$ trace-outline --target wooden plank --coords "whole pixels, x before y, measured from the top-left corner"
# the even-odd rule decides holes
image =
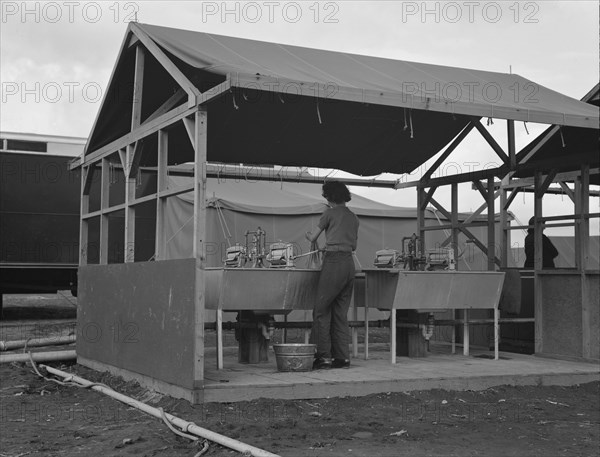
[[[194,221],[193,256],[196,260],[195,277],[195,331],[194,354],[194,387],[203,387],[204,383],[204,334],[206,287],[205,269],[206,265],[205,251],[206,235],[206,168],[207,154],[207,108],[200,108],[195,115],[195,136],[193,145],[195,151],[194,176]]]
[[[487,212],[488,216],[487,227],[487,242],[488,250],[487,254],[488,262],[488,270],[493,271],[495,270],[496,249],[495,230],[495,196],[493,191],[494,187],[494,177],[488,179],[487,205],[488,207]]]
[[[510,233],[507,227],[511,224],[507,217],[508,213],[507,208],[510,204],[507,198],[507,191],[503,184],[507,184],[510,180],[508,176],[502,179],[500,190],[500,221],[501,237],[500,256],[501,268],[508,268],[508,258],[510,250],[509,235]]]
[[[135,142],[128,154],[126,177],[131,178],[136,178],[138,173],[139,165],[141,158],[143,153],[144,143],[147,140],[143,138]]]
[[[156,214],[156,228],[155,251],[156,260],[162,260],[166,259],[167,244],[166,233],[166,198],[161,198],[161,192],[167,190],[168,182],[167,165],[168,167],[168,131],[164,130],[159,130],[158,135],[158,170],[157,181],[158,197],[156,200],[157,207]]]
[[[469,326],[469,309],[462,309],[463,317],[463,356],[469,356],[470,343]]]
[[[99,262],[102,266],[108,264],[108,237],[109,221],[108,216],[103,213],[109,204],[109,188],[110,184],[109,179],[109,168],[110,164],[108,158],[102,158],[101,183],[101,202],[100,209],[102,212],[100,219]]]
[[[132,204],[135,199],[136,180],[135,175],[132,178],[127,172],[125,179],[125,224],[124,247],[124,263],[135,262],[135,208]],[[127,162],[129,165],[133,159],[132,155],[134,154],[135,149],[133,145],[131,145],[126,148]]]
[[[84,161],[79,165],[87,165],[99,161],[104,157],[113,153],[119,149],[124,147],[150,135],[151,134],[176,122],[182,118],[194,112],[196,108],[188,108],[184,105],[176,108],[148,123],[114,141],[86,155]]]
[[[553,182],[557,174],[557,170],[553,168],[541,181],[540,179],[540,183],[537,187],[536,193],[537,193],[542,196]]]
[[[89,187],[87,194],[85,191],[89,177],[93,171],[89,170],[94,166],[82,167],[81,172],[81,181],[80,218],[79,249],[79,265],[82,266],[87,265],[88,261],[88,254],[89,232],[88,221],[82,217],[89,212]]]
[[[439,167],[449,156],[463,140],[471,131],[475,127],[472,121],[468,124],[463,129],[431,167],[427,171],[423,176],[421,180],[428,180]]]
[[[500,145],[496,141],[493,137],[481,123],[478,118],[475,123],[475,119],[474,122],[476,128],[498,156],[504,164],[509,164],[509,160],[507,155]]]
[[[157,60],[165,69],[174,80],[185,90],[188,95],[188,108],[196,106],[200,93],[200,92],[194,85],[168,57],[148,35],[135,23],[130,23],[131,30],[136,35],[146,48]]]
[[[142,101],[144,77],[145,57],[145,52],[142,46],[136,46],[135,66],[134,77],[132,108],[131,132],[139,127],[141,122]]]
[[[545,134],[537,144],[525,155],[517,158],[519,164],[524,164],[528,162],[549,140],[553,138],[553,136],[559,131],[559,126],[553,125],[547,134]]]
[[[576,226],[576,232],[575,237],[579,239],[579,258],[580,262],[578,266],[581,272],[582,326],[582,357],[587,358],[592,358],[592,345],[594,345],[591,326],[592,325],[592,310],[597,308],[597,304],[593,304],[590,291],[591,286],[590,279],[586,273],[590,265],[589,260],[589,218],[583,217]],[[583,216],[589,214],[589,176],[590,174],[589,165],[584,164],[581,168],[581,175],[576,181],[579,185],[579,194],[577,200],[579,204],[575,210],[576,214]]]
[[[430,198],[430,203],[439,211],[443,214],[445,218],[451,221],[453,220],[453,215],[449,212],[439,203],[433,198]],[[458,186],[457,184],[453,184],[451,189],[456,189],[456,193],[457,192]],[[456,213],[456,224],[453,221],[453,226],[458,224],[458,213]],[[450,210],[454,213],[454,208]]]
[[[500,311],[497,307],[495,310],[494,308],[494,360],[498,360],[499,358],[499,321]]]
[[[516,153],[515,131],[514,124],[514,120],[507,120],[507,134],[508,150],[508,154],[509,166],[511,170],[515,170],[517,166]]]
[[[421,186],[426,187],[446,185],[457,183],[463,183],[472,181],[476,179],[487,179],[491,176],[497,176],[501,178],[508,173],[508,167],[504,165],[493,169],[480,170],[475,172],[459,173],[459,174],[425,180],[413,181],[402,183],[398,182],[395,187],[397,189],[401,189]]]
[[[397,348],[396,346],[397,340],[396,335],[397,337],[396,314],[396,310],[392,308],[390,315],[390,360],[391,364],[396,364],[396,353]]]
[[[194,118],[184,117],[182,120],[187,133],[189,138],[192,145],[194,145],[195,139],[195,116]]]
[[[534,268],[535,272],[534,283],[534,311],[535,323],[534,338],[535,342],[534,347],[535,353],[543,353],[543,295],[542,282],[538,272],[542,269],[542,227],[541,218],[543,213],[542,208],[542,199],[543,195],[538,195],[538,190],[542,182],[542,177],[541,172],[536,171],[534,177],[534,218],[535,216],[534,229],[535,233],[534,240]]]
[[[93,178],[96,167],[95,165],[89,165],[91,166],[82,167],[82,178],[83,180],[82,195],[87,195],[88,197],[90,192],[92,181],[93,183]],[[84,212],[80,214],[85,214]],[[86,211],[87,213],[87,208]]]
[[[520,188],[516,188],[514,189],[513,189],[510,195],[507,199],[505,197],[505,203],[500,207],[503,208],[503,212],[506,212],[514,200],[515,198],[522,189]]]
[[[427,196],[431,197],[436,188],[432,187],[426,195],[425,190],[421,187],[417,187],[417,201],[418,221],[417,219],[419,238],[419,249],[422,255],[424,254],[425,246],[425,211],[427,204],[425,200],[427,200]]]
[[[421,203],[418,207],[423,209],[424,210],[425,210],[430,201],[438,187],[436,186],[431,186],[426,194],[424,194],[422,198]]]
[[[570,199],[574,204],[575,202],[575,196],[574,192],[568,185],[568,184],[562,181],[559,181],[558,183],[564,192]]]
[[[223,313],[222,309],[216,309],[216,325],[217,355],[217,369],[219,370],[223,369],[223,330],[222,326],[223,322]]]
[[[488,198],[488,191],[484,187],[480,180],[474,180],[473,182],[474,186],[479,192],[483,198],[486,202],[486,206],[487,208]],[[492,177],[492,181],[493,183],[493,179]],[[488,180],[490,179],[489,177]],[[492,191],[493,193],[493,188]]]
[[[452,228],[451,234],[452,236],[452,248],[454,252],[454,256],[455,262],[458,258],[458,228],[459,224],[458,217],[458,184],[454,182],[451,186],[451,213],[449,219],[451,220]],[[432,198],[432,203],[434,201]]]
[[[176,107],[186,95],[186,92],[182,88],[178,88],[172,96],[168,99],[146,119],[141,123],[144,125],[150,122],[164,114],[168,112],[172,109]]]

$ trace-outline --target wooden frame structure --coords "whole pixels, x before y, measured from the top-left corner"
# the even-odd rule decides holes
[[[80,275],[88,279],[81,294],[83,302],[136,299],[136,287],[127,276],[138,278],[149,275],[146,307],[150,309],[150,327],[161,324],[152,313],[154,301],[167,300],[170,307],[174,289],[183,288],[181,303],[190,303],[191,313],[178,320],[176,328],[187,340],[174,342],[178,347],[165,349],[183,352],[179,367],[192,366],[180,382],[156,364],[145,372],[124,367],[124,357],[134,360],[147,352],[145,347],[122,346],[108,357],[91,344],[78,346],[80,362],[95,368],[116,370],[118,374],[132,375],[165,392],[184,397],[194,402],[201,402],[204,376],[204,351],[206,240],[206,176],[226,176],[232,171],[207,164],[209,103],[229,94],[232,88],[269,83],[270,79],[262,76],[233,75],[203,93],[138,24],[131,23],[121,47],[121,54],[128,50],[135,49],[130,131],[92,150],[89,141],[82,158],[71,167],[81,167]],[[508,151],[503,150],[476,117],[458,134],[420,181],[412,183],[374,180],[342,180],[350,184],[394,188],[417,187],[419,236],[423,244],[428,230],[450,229],[450,234],[441,246],[452,246],[458,258],[458,237],[461,232],[488,256],[488,270],[507,267],[509,231],[520,228],[511,226],[506,213],[518,192],[533,185],[536,196],[535,205],[536,227],[564,225],[566,217],[542,217],[542,198],[552,182],[557,181],[575,203],[575,212],[570,219],[577,229],[577,266],[584,319],[590,316],[591,282],[598,272],[588,270],[586,260],[586,239],[589,233],[589,219],[600,215],[589,213],[589,173],[598,171],[585,165],[575,172],[560,173],[554,169],[546,171],[533,167],[534,178],[516,178],[516,172],[529,169],[529,161],[536,152],[519,159],[515,151],[514,119],[525,120],[529,113],[503,113],[507,120]],[[165,209],[167,199],[191,191],[194,195],[192,258],[179,261],[166,261]],[[431,176],[472,130],[477,130],[503,162],[496,169],[439,178]],[[144,118],[144,74],[150,56],[156,60],[178,84],[178,89]],[[171,163],[170,140],[176,128],[185,133],[193,154],[186,162],[193,162],[193,184],[171,189],[167,186],[168,168]],[[154,241],[154,261],[165,262],[165,270],[136,258],[136,213],[143,204],[155,204]],[[338,95],[344,101],[429,110],[429,99],[421,104],[380,94],[341,88]],[[468,219],[458,222],[458,183],[472,182],[485,201]],[[122,265],[110,266],[108,249],[110,215],[124,213]],[[144,152],[156,147],[156,189],[145,195],[137,195],[136,188],[141,175]],[[122,202],[111,203],[111,170],[115,165],[122,171],[125,183]],[[91,220],[99,220],[99,265],[88,265]],[[434,227],[425,225],[425,210],[430,203],[452,223]],[[487,209],[487,242],[480,242],[468,228],[482,224],[474,219]],[[451,209],[447,210],[433,197],[437,189],[445,184],[451,187]],[[536,230],[536,289],[543,286],[540,251],[541,230]],[[495,211],[498,198],[501,218],[501,246],[498,250],[495,241]],[[304,177],[285,174],[265,177],[248,172],[255,179],[302,181]],[[584,345],[583,358],[594,358],[589,328],[583,335]],[[99,208],[90,209],[90,194],[94,181],[99,184]],[[115,281],[115,291],[98,291],[93,284],[96,275],[103,284]],[[180,276],[193,278],[191,289],[182,286]],[[454,117],[453,107],[439,105],[438,110]],[[315,96],[314,88],[302,87],[302,96]],[[115,319],[122,320],[127,313],[114,307]],[[543,314],[540,293],[536,307],[537,316]],[[575,178],[575,189],[570,189],[564,182]],[[587,118],[572,121],[586,127],[589,122]],[[94,123],[94,131],[100,122],[101,110]],[[543,353],[544,345],[539,341],[536,347]],[[169,351],[156,356],[168,359]],[[82,319],[93,320],[94,316],[83,315]],[[115,78],[117,62],[109,83]],[[548,121],[557,119],[548,113]],[[162,277],[160,272],[174,271]],[[467,325],[468,316],[465,310],[464,321]],[[93,293],[105,294],[98,299]],[[495,178],[502,180],[499,187]],[[123,347],[128,353],[122,356]]]

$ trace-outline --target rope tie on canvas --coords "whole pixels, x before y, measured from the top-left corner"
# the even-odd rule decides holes
[[[527,128],[527,122],[523,122],[526,133],[529,135],[529,132]]]
[[[317,113],[319,124],[322,124],[322,120],[320,110],[319,103],[319,99],[317,99],[317,102],[316,107]]]
[[[409,116],[410,130],[410,137],[411,139],[414,138],[413,124],[412,115],[412,108],[409,112]]]

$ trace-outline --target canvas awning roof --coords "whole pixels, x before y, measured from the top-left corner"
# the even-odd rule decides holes
[[[166,55],[174,68],[185,76],[208,107],[208,160],[212,162],[306,166],[339,169],[363,176],[372,176],[383,172],[410,173],[441,150],[474,118],[491,117],[597,129],[599,120],[597,109],[517,75],[426,64],[299,47],[135,23],[130,23],[126,40],[86,149],[86,156],[131,132],[131,111],[124,102],[132,99],[136,38],[146,46],[157,47]],[[142,99],[142,123],[178,88],[171,74],[147,52]],[[169,150],[181,149],[178,143]]]
[[[582,164],[587,164],[592,168],[600,166],[600,137],[598,129],[587,129],[572,127],[563,127],[551,126],[543,132],[520,151],[517,155],[517,160],[523,160],[529,156],[527,169],[517,173],[518,177],[533,176],[533,170],[537,168],[543,170],[556,169],[561,172],[578,170]],[[600,105],[599,97],[600,89],[600,84],[596,84],[581,100],[597,110]],[[600,174],[590,174],[590,183],[598,185],[600,181]]]

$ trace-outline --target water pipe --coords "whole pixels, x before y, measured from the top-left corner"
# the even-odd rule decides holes
[[[32,338],[23,340],[4,341],[0,341],[0,351],[8,351],[25,347],[34,347],[58,345],[74,343],[77,337],[74,335],[50,337],[35,339]]]
[[[248,454],[255,457],[281,457],[276,454],[252,446],[201,427],[191,422],[186,421],[127,396],[119,393],[109,388],[92,382],[85,379],[58,369],[44,365],[39,366],[50,373],[102,393],[130,406],[134,407],[162,421],[164,416],[172,424],[180,428],[182,432],[192,434],[245,454]]]
[[[72,360],[76,359],[76,350],[63,350],[61,351],[40,352],[30,353],[35,362],[44,362],[57,361]],[[29,362],[30,358],[29,353],[20,353],[16,354],[4,354],[0,355],[0,363],[23,362]]]

